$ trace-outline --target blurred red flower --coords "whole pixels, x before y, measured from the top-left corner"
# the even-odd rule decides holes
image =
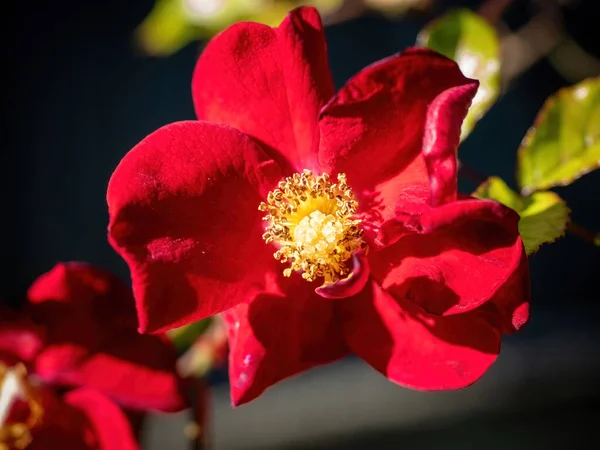
[[[130,289],[115,276],[86,264],[67,263],[58,265],[35,281],[28,292],[27,301],[22,310],[16,312],[3,308],[0,312],[0,443],[16,449],[137,449],[138,445],[126,414],[121,408],[131,412],[148,410],[177,411],[187,406],[182,395],[182,381],[175,372],[176,354],[170,343],[161,336],[140,336],[135,329],[136,319],[134,303]]]
[[[479,84],[463,76],[454,62],[426,49],[411,49],[371,65],[352,77],[336,95],[328,66],[326,46],[321,21],[314,8],[294,9],[277,29],[251,22],[234,25],[211,41],[199,59],[191,87],[198,121],[171,123],[148,136],[123,159],[110,180],[107,197],[110,214],[109,237],[114,248],[125,258],[131,270],[141,332],[158,332],[222,312],[229,326],[231,395],[235,404],[248,402],[278,380],[353,352],[396,383],[418,389],[449,389],[465,387],[480,377],[496,358],[500,348],[500,334],[520,328],[528,319],[529,284],[527,259],[517,230],[518,214],[498,203],[460,197],[457,193],[457,151],[461,124]]]

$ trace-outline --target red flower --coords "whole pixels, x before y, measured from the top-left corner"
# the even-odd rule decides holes
[[[0,313],[0,443],[12,444],[17,449],[32,441],[28,449],[138,449],[137,444],[127,418],[119,407],[141,411],[150,410],[177,411],[187,406],[181,394],[181,381],[175,372],[176,354],[171,345],[162,336],[144,336],[137,333],[134,326],[136,319],[134,303],[130,290],[115,276],[85,264],[69,263],[59,265],[36,280],[29,290],[27,302],[20,314],[4,309]]]
[[[122,160],[109,183],[110,241],[130,266],[141,332],[155,332],[179,326],[223,311],[229,326],[230,369],[233,403],[250,401],[275,382],[316,365],[336,360],[352,351],[398,384],[421,389],[449,389],[467,386],[481,376],[499,354],[501,331],[510,332],[528,320],[528,264],[517,228],[518,214],[493,201],[457,198],[456,156],[461,124],[478,84],[462,75],[455,63],[429,50],[411,49],[365,68],[335,94],[329,70],[321,20],[313,8],[301,8],[292,12],[277,29],[253,23],[236,24],[209,43],[196,65],[192,88],[198,121],[174,123],[156,131],[141,142]]]
[[[0,428],[0,447],[12,450],[137,450],[139,447],[126,417],[120,408],[105,396],[91,389],[79,388],[60,395],[45,387],[38,387],[29,382],[23,365],[8,369],[0,365],[0,377],[2,381],[2,396],[12,403],[0,405],[0,409],[9,407],[7,414],[1,416],[2,424]]]

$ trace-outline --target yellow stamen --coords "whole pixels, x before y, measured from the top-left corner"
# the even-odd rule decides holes
[[[350,269],[346,263],[358,249],[367,249],[362,239],[364,231],[358,227],[362,220],[352,218],[357,210],[358,204],[344,174],[338,174],[336,183],[331,182],[327,173],[315,177],[309,169],[282,180],[276,189],[268,193],[267,202],[260,203],[259,210],[268,213],[263,219],[269,223],[263,236],[266,243],[275,243],[280,247],[274,254],[275,259],[292,264],[284,270],[284,276],[290,276],[293,271],[302,272],[302,277],[308,281],[323,277],[325,282],[333,282],[350,273]]]
[[[43,415],[43,411],[41,399],[37,390],[29,381],[27,375],[27,371],[24,365],[20,363],[15,366],[10,368],[0,362],[0,450],[22,450],[28,447],[32,440],[31,430],[41,423]],[[9,418],[13,403],[17,400],[21,400],[27,402],[29,408],[28,415],[24,422],[11,422]]]

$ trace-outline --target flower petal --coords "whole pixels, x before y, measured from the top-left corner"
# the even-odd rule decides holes
[[[6,365],[11,366],[19,362],[29,362],[33,360],[43,345],[43,341],[45,336],[43,328],[5,306],[0,304],[0,361]]]
[[[180,393],[180,380],[176,373],[176,353],[170,342],[158,336],[143,336],[135,332],[135,303],[130,289],[117,277],[105,271],[83,263],[61,263],[37,279],[29,289],[27,310],[36,323],[44,326],[46,331],[46,346],[38,355],[35,364],[37,375],[48,383],[73,386],[84,386],[98,390],[121,404],[138,409],[180,410],[188,406]]]
[[[506,286],[509,279],[515,277],[509,297],[514,297],[516,301],[528,300],[528,269],[523,262],[524,248],[518,232],[518,214],[497,202],[470,199],[450,203],[431,209],[419,216],[398,217],[400,238],[392,245],[372,254],[370,259],[372,276],[388,291],[397,298],[406,298],[418,304],[429,313],[437,315],[450,315],[473,310],[494,297],[498,291]],[[388,245],[396,239],[387,236]]]
[[[141,332],[157,332],[183,325],[215,314],[240,302],[248,300],[265,289],[265,274],[274,261],[270,251],[261,238],[263,231],[258,204],[281,177],[278,165],[265,154],[251,138],[230,127],[202,122],[180,122],[163,127],[146,138],[124,157],[110,180],[107,197],[110,215],[109,236],[112,245],[130,266]]]
[[[276,159],[278,151],[293,164],[296,172],[309,168],[319,173],[316,157],[318,142],[318,115],[321,108],[335,92],[327,60],[327,52],[322,23],[316,9],[309,7],[301,7],[290,12],[278,28],[250,22],[236,24],[215,37],[204,50],[197,64],[192,83],[193,98],[198,119],[230,125],[257,139],[267,146]]]
[[[316,293],[321,296],[328,299],[340,299],[349,297],[358,294],[366,285],[369,281],[370,277],[370,269],[366,255],[363,250],[358,250],[352,257],[352,268],[350,273],[344,278],[332,283],[326,283],[314,289]]]
[[[457,152],[460,141],[462,120],[466,117],[472,100],[476,94],[478,82],[469,83],[450,88],[438,95],[428,108],[423,141],[423,153],[427,166],[430,179],[431,193],[431,205],[435,206],[457,200]]]
[[[498,327],[505,333],[511,333],[519,330],[529,321],[530,299],[530,287],[528,259],[526,253],[523,252],[520,263],[519,268],[513,273],[511,277],[494,296],[491,301],[484,305],[491,313],[496,315]]]
[[[126,331],[114,332],[112,338],[106,340],[97,348],[91,350],[82,347],[74,340],[49,346],[41,352],[36,361],[36,374],[45,382],[60,386],[80,386],[97,390],[121,405],[137,410],[180,411],[188,406],[182,392],[184,383],[176,374],[176,354],[170,343],[157,336],[138,335],[134,330]]]
[[[32,442],[28,449],[37,450],[138,450],[139,446],[128,421],[123,412],[112,402],[98,393],[87,389],[80,389],[69,392],[62,399],[47,390],[43,393],[44,416],[41,426],[33,430],[32,437]]]
[[[428,314],[417,305],[402,298],[394,298],[376,283],[372,283],[365,291],[341,304],[344,311],[344,329],[347,342],[351,350],[392,381],[409,388],[424,390],[456,389],[468,386],[480,378],[495,360],[500,349],[500,333],[488,322],[484,311],[474,311],[456,316],[442,317]]]
[[[25,310],[34,321],[50,329],[53,339],[57,340],[63,334],[71,338],[76,332],[72,327],[76,327],[81,342],[109,327],[132,328],[136,326],[136,309],[131,290],[121,279],[109,272],[86,263],[78,262],[58,263],[48,272],[39,276],[29,288]]]
[[[243,304],[225,312],[224,317],[228,326],[230,350],[229,363],[232,403],[237,406],[250,401],[257,397],[266,389],[279,381],[315,366],[331,362],[345,355],[347,350],[342,340],[340,326],[335,310],[335,302],[321,297],[314,293],[312,285],[294,274],[293,278],[297,278],[297,283],[286,289],[290,296],[263,295],[249,304]]]
[[[85,415],[88,421],[93,428],[95,433],[95,441],[98,448],[102,450],[135,450],[139,448],[129,423],[126,416],[119,407],[101,394],[90,389],[77,389],[66,394],[64,398],[65,402]]]
[[[362,208],[367,204],[382,216],[375,220],[381,222],[393,217],[396,209],[405,209],[416,203],[429,202],[430,196],[428,169],[422,154],[424,134],[428,136],[429,154],[446,161],[448,152],[456,150],[455,135],[459,133],[464,114],[460,107],[469,102],[476,91],[478,83],[463,76],[454,62],[434,52],[424,49],[409,49],[400,54],[378,62],[364,69],[351,79],[322,111],[320,120],[321,138],[319,161],[323,170],[331,174],[342,172],[347,174],[349,184],[358,193]]]

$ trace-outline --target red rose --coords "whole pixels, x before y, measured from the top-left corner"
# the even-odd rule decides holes
[[[0,404],[0,446],[12,450],[138,450],[139,446],[126,416],[116,404],[99,392],[85,388],[78,388],[62,395],[44,386],[37,386],[29,381],[24,366],[20,365],[8,369],[0,364],[0,378],[2,382],[2,396],[6,399],[10,398],[9,410],[4,414],[4,404]]]
[[[185,408],[187,404],[181,394],[183,382],[175,372],[176,351],[164,337],[139,335],[135,329],[136,315],[131,291],[115,276],[86,264],[68,263],[58,265],[35,281],[29,290],[26,303],[22,311],[16,312],[6,309],[0,310],[0,442],[18,449],[31,442],[29,449],[137,449],[138,445],[127,417],[120,407],[138,411],[154,410],[175,411]]]
[[[149,135],[124,158],[111,178],[107,196],[110,214],[109,236],[112,244],[130,266],[141,332],[161,332],[223,311],[229,327],[231,389],[234,405],[249,401],[273,383],[318,364],[328,363],[353,351],[394,382],[418,389],[447,389],[463,387],[477,380],[498,356],[501,332],[517,329],[527,321],[529,292],[527,260],[517,228],[518,214],[493,201],[458,198],[456,172],[460,127],[478,83],[463,76],[454,62],[426,49],[411,49],[365,68],[335,94],[328,64],[321,19],[313,8],[300,8],[291,12],[278,28],[252,23],[236,24],[216,37],[205,49],[197,64],[192,87],[198,121],[173,123]]]

